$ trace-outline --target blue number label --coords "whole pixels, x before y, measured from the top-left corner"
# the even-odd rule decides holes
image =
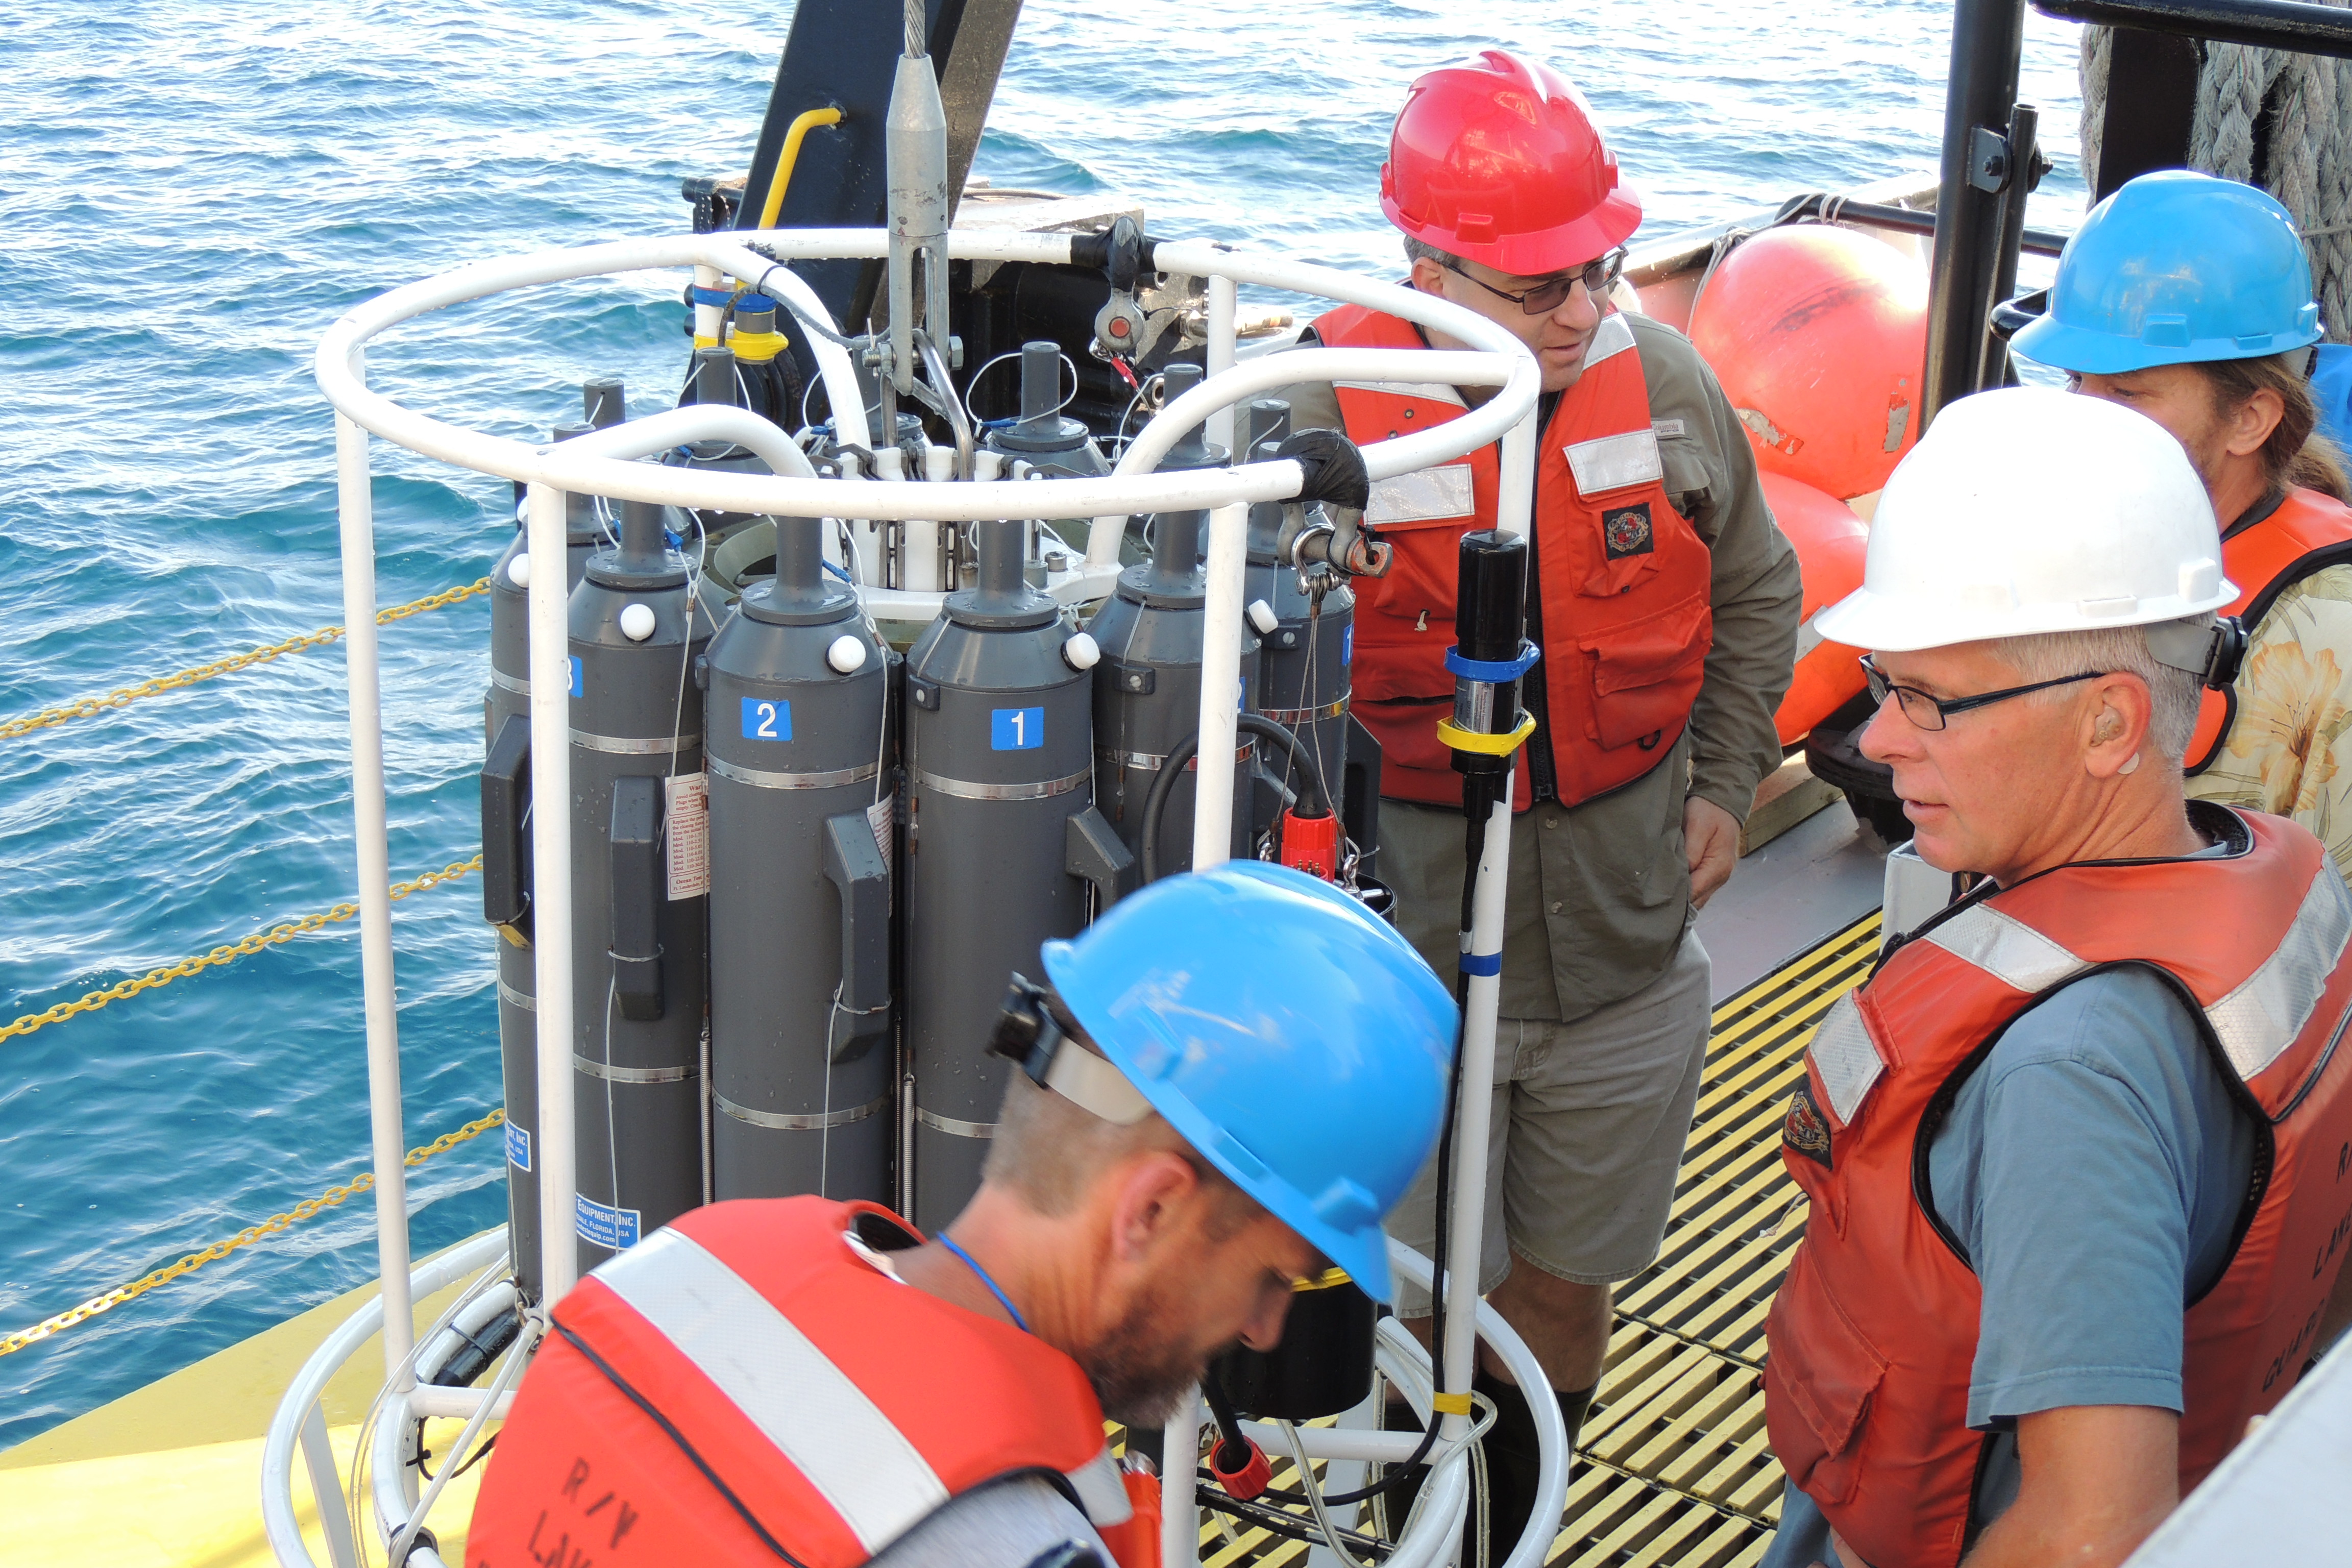
[[[1341,655],[1341,661],[1344,667],[1352,664],[1353,626],[1344,628]]]
[[[569,658],[570,675],[570,696],[575,700],[581,699],[584,696],[583,684],[583,663],[582,658],[574,656]]]
[[[778,742],[789,742],[793,738],[789,700],[760,700],[746,697],[741,700],[741,728],[744,738]]]
[[[992,750],[1022,750],[1041,748],[1044,741],[1044,710],[1042,707],[993,710],[992,716]]]

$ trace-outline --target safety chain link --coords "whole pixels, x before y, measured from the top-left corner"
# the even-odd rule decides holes
[[[77,1015],[98,1010],[114,1002],[286,942],[336,922],[348,921],[359,913],[359,904],[344,902],[292,921],[284,922],[200,955],[189,957],[68,1002],[58,1003],[41,1013],[24,1015],[0,1028],[0,1041],[28,1034]],[[478,855],[389,888],[390,899],[396,900],[459,879],[482,868],[482,855]]]
[[[321,630],[259,649],[223,658],[107,694],[0,722],[0,741],[125,706],[136,700],[188,686],[292,653],[336,641],[345,634],[343,626],[330,626]],[[375,617],[378,625],[386,625],[488,593],[492,583],[487,575],[471,584],[456,587],[412,603],[380,610]]]
[[[0,1358],[13,1353],[126,1302],[232,1253],[373,1189],[375,1179],[372,1172],[296,1205],[292,1210],[276,1215],[128,1284],[115,1288],[26,1329],[0,1337]],[[405,1153],[404,1164],[412,1168],[504,1122],[505,1113],[502,1108]]]

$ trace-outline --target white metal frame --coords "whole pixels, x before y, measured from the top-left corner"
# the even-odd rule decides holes
[[[788,433],[741,409],[688,406],[560,444],[532,445],[474,432],[406,409],[366,385],[365,345],[388,329],[436,310],[529,287],[644,269],[690,266],[707,285],[731,275],[832,326],[823,305],[785,262],[886,255],[886,230],[795,230],[640,239],[481,261],[383,294],[349,311],[321,339],[314,374],[335,410],[371,1107],[383,1293],[313,1355],[277,1413],[265,1453],[264,1513],[274,1552],[286,1568],[313,1568],[292,1513],[291,1457],[298,1436],[313,1468],[329,1465],[317,1391],[380,1323],[384,1335],[388,1404],[375,1486],[380,1540],[414,1521],[404,1462],[411,1430],[428,1415],[500,1415],[510,1394],[416,1385],[412,1300],[456,1276],[455,1253],[412,1273],[408,1248],[376,626],[368,436],[528,487],[529,637],[535,789],[550,799],[570,793],[564,497],[571,492],[755,514],[942,521],[1092,516],[1085,568],[1064,596],[1102,596],[1117,579],[1119,534],[1130,513],[1209,510],[1201,745],[1204,755],[1236,743],[1234,706],[1213,698],[1238,679],[1248,505],[1296,497],[1305,476],[1289,459],[1161,474],[1152,468],[1197,424],[1231,450],[1236,404],[1275,387],[1306,381],[1412,382],[1499,388],[1457,419],[1362,447],[1375,481],[1451,460],[1501,440],[1500,528],[1524,534],[1531,517],[1538,365],[1525,345],[1497,324],[1441,299],[1338,271],[1196,241],[1158,245],[1155,268],[1208,279],[1208,377],[1147,423],[1108,477],[938,483],[818,478]],[[570,818],[562,811],[533,814],[543,1311],[574,1284],[572,1073]],[[1470,979],[1454,1152],[1447,1332],[1437,1360],[1445,1390],[1468,1389],[1476,1342],[1483,1337],[1529,1386],[1544,1386],[1540,1366],[1476,1294],[1498,979]],[[1360,304],[1439,330],[1466,350],[1308,349],[1235,362],[1235,297],[1241,282]],[[1450,1552],[1466,1501],[1467,1416],[1443,1416],[1427,1501],[1391,1560],[1393,1568],[1431,1568]],[[1471,952],[1498,953],[1511,818],[1507,800],[1495,807],[1479,872]],[[1072,236],[955,230],[949,249],[956,259],[1069,263]],[[626,458],[704,438],[728,440],[755,451],[776,473],[758,475],[660,467]],[[1224,861],[1234,804],[1230,773],[1203,769],[1196,798],[1193,865]],[[1197,1521],[1188,1464],[1166,1477],[1164,1559],[1171,1568],[1196,1561]],[[1567,1485],[1566,1437],[1551,1401],[1534,1399],[1543,1452],[1537,1517],[1557,1516]],[[1377,1433],[1303,1433],[1316,1457],[1395,1458],[1410,1447]],[[830,402],[836,410],[864,406],[845,350],[809,333]],[[939,596],[860,590],[898,616],[935,614]],[[1535,1568],[1550,1537],[1532,1527],[1505,1568]],[[1171,1454],[1194,1451],[1198,1412],[1170,1424]],[[1396,1247],[1399,1270],[1427,1286],[1427,1262]],[[351,1540],[330,1525],[331,1557],[347,1568]],[[408,1561],[438,1568],[438,1556],[420,1547]]]

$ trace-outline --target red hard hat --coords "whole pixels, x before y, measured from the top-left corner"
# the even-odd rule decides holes
[[[1559,73],[1499,50],[1487,50],[1475,65],[1439,68],[1415,79],[1392,130],[1391,156],[1381,170],[1381,205],[1402,231],[1449,253],[1520,278],[1553,274],[1603,256],[1633,234],[1641,220],[1640,200],[1619,182],[1617,166],[1578,90]]]

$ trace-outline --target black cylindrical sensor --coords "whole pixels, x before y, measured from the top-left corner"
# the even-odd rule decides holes
[[[1514,664],[1520,656],[1524,635],[1528,547],[1524,537],[1486,529],[1464,534],[1459,544],[1455,629],[1457,649],[1462,659],[1486,664]],[[1454,723],[1459,729],[1479,734],[1507,734],[1519,723],[1518,679],[1490,682],[1457,673]],[[1455,751],[1452,762],[1457,772],[1501,774],[1511,766],[1511,756]]]

